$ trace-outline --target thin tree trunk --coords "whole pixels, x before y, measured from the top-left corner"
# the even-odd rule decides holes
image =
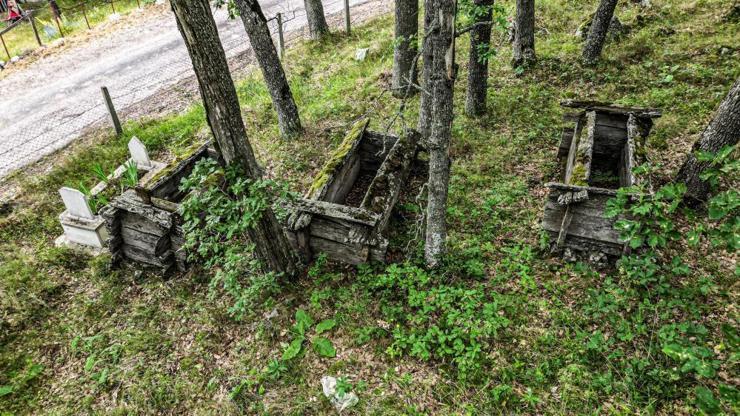
[[[449,148],[451,139],[451,127],[453,119],[453,86],[456,69],[454,61],[455,57],[455,0],[433,0],[434,8],[431,14],[435,16],[436,26],[432,36],[433,53],[432,92],[432,122],[429,143],[429,169],[425,259],[428,267],[435,267],[439,265],[444,254],[447,234],[446,213],[450,166]]]
[[[516,0],[516,24],[514,36],[513,54],[512,67],[525,67],[530,65],[536,61],[535,46],[535,0]]]
[[[433,68],[433,47],[431,37],[429,34],[434,26],[434,17],[432,13],[433,5],[433,0],[424,0],[424,33],[422,45],[422,58],[423,62],[422,71],[422,90],[420,98],[418,129],[424,139],[428,139],[431,131],[432,109],[432,85],[431,76]]]
[[[226,164],[236,164],[241,166],[249,178],[256,179],[261,178],[261,170],[254,156],[242,119],[236,91],[229,70],[225,54],[221,44],[208,0],[171,0],[171,6],[176,18],[178,28],[182,35],[191,58],[198,82],[209,125],[216,141],[216,147]],[[265,269],[291,276],[298,275],[298,266],[295,254],[273,212],[268,208],[257,223],[248,231],[248,236],[256,248],[256,254]]]
[[[297,108],[276,49],[273,42],[266,19],[257,0],[235,0],[238,8],[252,47],[256,56],[272,99],[273,106],[278,116],[278,125],[282,136],[287,138],[296,136],[302,133],[302,128]]]
[[[471,30],[470,39],[469,72],[468,70],[466,104],[465,109],[467,115],[472,116],[477,116],[485,113],[486,109],[486,105],[488,72],[488,58],[481,55],[481,52],[489,48],[492,28],[492,7],[495,0],[474,0],[474,5],[479,8],[485,8],[484,13],[477,13],[473,23],[477,25]]]
[[[397,97],[405,97],[409,82],[413,85],[418,84],[417,75],[417,71],[413,63],[417,53],[418,19],[418,15],[419,9],[418,0],[396,0],[395,7],[395,37],[396,41],[394,51],[394,57],[392,77],[392,87],[393,95]],[[415,92],[415,88],[412,87],[408,92]]]
[[[310,36],[314,40],[319,40],[329,33],[329,28],[324,13],[323,5],[321,0],[304,0],[304,3]]]
[[[710,191],[709,185],[700,178],[701,173],[709,166],[709,162],[698,161],[694,153],[699,151],[715,153],[728,146],[736,145],[740,137],[740,78],[738,78],[720,105],[708,127],[704,131],[701,137],[694,145],[692,151],[678,173],[677,180],[687,184],[687,198],[697,201],[706,201]]]
[[[593,19],[591,25],[588,36],[584,45],[582,56],[584,63],[588,65],[595,63],[599,58],[608,33],[609,28],[618,0],[601,0]]]

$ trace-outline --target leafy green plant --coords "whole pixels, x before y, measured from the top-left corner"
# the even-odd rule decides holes
[[[608,201],[605,215],[609,218],[614,218],[621,215],[627,217],[618,219],[615,223],[615,228],[620,231],[620,237],[629,244],[631,248],[636,249],[645,246],[652,248],[665,247],[668,241],[675,240],[680,237],[673,215],[680,206],[687,187],[681,183],[671,183],[662,187],[654,194],[648,193],[645,185],[632,186],[619,189],[616,197]],[[635,175],[641,175],[647,173],[649,169],[646,165],[635,169]]]
[[[397,357],[406,354],[424,360],[438,359],[448,362],[454,366],[460,379],[469,380],[479,375],[485,356],[484,352],[489,340],[498,335],[499,331],[509,325],[509,319],[502,313],[506,302],[505,297],[486,291],[481,285],[474,288],[444,284],[433,285],[434,278],[425,271],[413,265],[394,265],[387,266],[385,273],[375,276],[367,283],[382,295],[382,307],[389,321],[396,324],[392,332],[393,341],[386,351],[390,356]]]
[[[121,182],[123,187],[127,187],[132,188],[137,185],[139,180],[137,164],[133,161],[130,161],[124,165],[125,169],[121,178]]]
[[[300,309],[296,311],[295,318],[296,322],[292,329],[293,339],[283,351],[282,360],[287,361],[291,360],[299,355],[307,338],[308,332],[315,323],[309,314]],[[332,319],[328,319],[318,323],[314,328],[315,335],[310,340],[311,345],[316,353],[323,357],[332,358],[336,356],[336,351],[331,341],[324,337],[318,335],[330,330],[336,326],[336,321]]]
[[[221,168],[218,163],[210,159],[205,159],[196,164],[191,175],[182,182],[181,189],[191,194],[182,202],[183,229],[185,236],[184,248],[190,261],[200,263],[211,275],[210,288],[212,297],[221,289],[234,300],[229,312],[237,319],[241,319],[258,301],[276,292],[278,288],[277,277],[274,273],[263,273],[261,265],[254,255],[254,248],[247,236],[247,230],[258,221],[265,209],[278,200],[289,197],[285,186],[269,180],[248,180],[238,167]]]

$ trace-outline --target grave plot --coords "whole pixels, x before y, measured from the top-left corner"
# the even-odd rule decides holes
[[[307,259],[324,252],[330,259],[351,264],[357,264],[372,261],[384,261],[388,244],[385,233],[391,214],[417,155],[419,142],[418,133],[411,131],[401,137],[388,136],[366,130],[369,120],[365,119],[356,123],[316,177],[306,196],[295,203],[287,224],[289,239]]]
[[[136,188],[127,190],[113,200],[100,211],[109,237],[107,243],[114,264],[124,260],[129,260],[166,271],[175,266],[181,271],[186,269],[186,255],[181,248],[184,242],[179,211],[179,204],[186,195],[179,190],[180,181],[190,174],[196,162],[204,158],[218,158],[207,142],[184,157],[160,169],[154,174],[142,180]]]
[[[558,182],[548,183],[549,193],[545,207],[542,227],[550,234],[554,250],[560,251],[566,249],[588,253],[602,253],[608,256],[620,256],[626,248],[613,226],[615,219],[607,219],[604,214],[607,201],[616,195],[618,188],[636,185],[637,181],[631,170],[643,162],[645,138],[649,135],[654,119],[662,114],[659,110],[653,109],[614,106],[607,103],[566,101],[561,106],[580,110],[564,117],[569,124],[564,129],[558,155],[564,165],[563,175]]]
[[[77,189],[62,187],[59,191],[66,209],[59,217],[64,233],[54,242],[58,246],[64,246],[90,248],[94,251],[100,252],[109,237],[103,217],[93,212],[90,203],[90,198],[97,198],[105,193],[129,171],[133,170],[136,178],[142,173],[142,180],[146,180],[165,166],[161,163],[151,160],[145,147],[138,138],[133,137],[128,144],[128,148],[131,158],[125,163],[121,165],[108,177],[94,186],[87,195]]]

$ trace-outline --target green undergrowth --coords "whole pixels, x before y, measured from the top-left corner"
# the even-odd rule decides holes
[[[321,376],[335,376],[342,393],[356,392],[361,401],[346,414],[408,415],[431,414],[737,414],[738,405],[737,265],[727,242],[714,245],[708,234],[692,238],[696,230],[722,230],[716,219],[737,218],[736,193],[704,210],[674,205],[682,190],[666,183],[740,71],[738,22],[726,18],[732,2],[716,0],[676,1],[656,0],[645,10],[633,2],[620,2],[616,13],[630,31],[605,47],[602,63],[586,69],[579,64],[581,41],[573,34],[597,1],[538,0],[537,65],[527,71],[512,70],[505,31],[494,32],[488,94],[489,111],[478,120],[463,116],[468,37],[461,37],[458,44],[459,80],[456,85],[449,208],[449,255],[440,270],[426,271],[420,262],[421,244],[415,225],[420,211],[415,195],[403,195],[391,222],[391,264],[353,267],[330,263],[320,256],[303,277],[289,282],[271,280],[235,314],[235,301],[249,282],[234,271],[248,258],[232,252],[209,270],[167,275],[126,267],[111,269],[106,256],[94,258],[52,245],[60,231],[58,186],[94,185],[91,167],[98,162],[107,172],[126,160],[126,142],[135,134],[150,148],[155,160],[174,160],[209,138],[202,106],[166,118],[126,124],[124,137],[114,139],[105,131],[67,150],[69,156],[38,177],[14,176],[23,191],[14,203],[0,210],[0,414],[335,414],[321,391]],[[538,227],[547,193],[544,183],[556,178],[560,168],[556,160],[564,110],[557,103],[567,97],[663,108],[647,144],[657,198],[613,206],[614,214],[632,208],[639,220],[621,223],[638,249],[607,269],[552,258]],[[359,116],[370,116],[370,129],[383,132],[399,106],[389,92],[393,23],[387,15],[318,44],[306,43],[289,50],[284,61],[307,134],[292,141],[281,141],[269,96],[257,72],[236,83],[249,136],[268,175],[303,193]],[[415,125],[417,96],[390,132]],[[371,48],[365,61],[354,60],[356,48]],[[220,274],[227,285],[216,291],[210,276]],[[217,240],[209,241],[208,251],[229,250]],[[213,220],[204,231],[230,232]],[[722,183],[720,191],[736,188],[736,182]],[[514,2],[501,3],[510,17]]]

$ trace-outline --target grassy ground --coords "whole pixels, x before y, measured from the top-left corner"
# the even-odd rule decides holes
[[[91,2],[71,1],[57,1],[62,10],[62,18],[58,21],[65,37],[88,29],[82,8],[78,6],[84,3],[88,22],[91,28],[106,21],[113,12],[110,3],[95,1]],[[4,35],[2,35],[11,57],[26,55],[39,46],[34,35],[32,25],[25,21]],[[56,23],[47,2],[28,4],[21,5],[26,11],[35,10],[36,23],[42,43],[47,44],[61,37]],[[123,0],[112,3],[116,13],[123,14],[128,13],[138,8],[136,0]],[[9,60],[5,50],[0,51],[3,60]],[[0,31],[10,24],[3,21],[0,25]],[[144,6],[147,2],[142,0],[140,5]],[[44,30],[47,26],[51,31]]]
[[[596,68],[582,68],[578,62],[580,42],[573,34],[596,2],[538,0],[537,67],[518,77],[507,64],[510,58],[505,32],[493,35],[500,51],[490,65],[489,114],[478,121],[462,116],[467,38],[459,40],[460,81],[456,86],[452,176],[450,188],[450,256],[444,269],[431,274],[418,267],[419,244],[410,243],[405,264],[354,268],[317,262],[304,279],[284,286],[238,322],[229,315],[230,298],[209,290],[204,272],[167,276],[127,268],[110,270],[106,257],[91,258],[52,246],[60,232],[58,186],[94,183],[90,167],[99,162],[108,170],[125,160],[127,139],[136,134],[162,159],[171,158],[208,136],[201,106],[165,119],[127,125],[125,137],[117,139],[102,131],[92,145],[73,147],[71,157],[40,178],[11,178],[22,183],[24,194],[0,215],[0,412],[11,414],[184,414],[330,414],[334,411],[320,392],[322,375],[344,376],[361,398],[352,414],[696,414],[701,410],[738,413],[737,269],[735,256],[703,245],[694,249],[675,244],[659,252],[659,258],[682,260],[654,271],[648,263],[598,271],[582,263],[566,264],[542,251],[538,224],[547,191],[542,184],[554,178],[562,112],[558,100],[577,97],[664,108],[648,147],[653,162],[660,163],[664,181],[675,169],[740,71],[738,23],[726,20],[731,2],[719,0],[688,1],[654,0],[649,10],[621,1],[617,13],[631,33],[605,49],[605,60]],[[272,176],[285,179],[297,190],[303,190],[354,118],[369,113],[372,129],[381,130],[398,108],[387,90],[392,62],[392,19],[385,17],[322,44],[304,44],[290,51],[285,62],[307,134],[295,142],[280,141],[269,99],[258,74],[237,83],[248,133],[259,157]],[[325,334],[336,346],[337,357],[325,360],[308,347],[290,362],[280,362],[299,308],[316,320],[335,319],[338,326]],[[405,199],[394,221],[393,251],[401,253],[413,234],[413,194]],[[369,46],[368,59],[356,63],[354,50]],[[411,126],[415,118],[416,98],[404,117]],[[647,282],[638,283],[633,272],[639,269]],[[683,354],[673,354],[670,345],[684,346]],[[706,222],[700,211],[693,221]]]

